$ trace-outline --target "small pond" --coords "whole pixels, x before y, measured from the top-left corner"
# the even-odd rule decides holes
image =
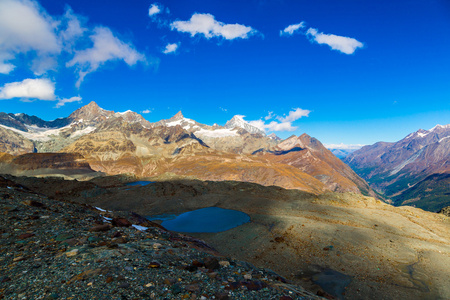
[[[137,182],[132,182],[125,184],[128,186],[144,186],[155,182],[151,181],[135,181]]]
[[[234,210],[224,209],[216,207],[208,207],[184,213],[177,216],[169,215],[151,216],[147,218],[150,220],[163,220],[161,225],[171,231],[184,232],[220,232],[228,230],[241,225],[250,221],[250,217],[246,214],[242,212]]]

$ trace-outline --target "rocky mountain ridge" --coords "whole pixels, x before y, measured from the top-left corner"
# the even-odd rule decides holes
[[[315,193],[320,193],[326,190],[370,193],[359,177],[354,174],[315,139],[305,136],[301,139],[294,138],[281,141],[274,135],[268,136],[263,132],[243,120],[242,116],[236,116],[224,126],[202,124],[186,117],[180,112],[168,119],[150,123],[137,113],[129,111],[118,113],[100,108],[94,101],[77,110],[64,119],[58,119],[63,127],[52,127],[44,121],[35,123],[21,123],[28,131],[23,131],[0,122],[0,127],[3,133],[0,137],[0,149],[7,153],[17,155],[33,152],[43,153],[54,152],[70,153],[82,156],[93,170],[109,174],[133,173],[138,176],[163,178],[184,177],[206,180],[232,180],[253,182],[265,185],[277,185],[287,188],[301,189]],[[296,146],[305,148],[300,155],[287,153],[296,151]],[[21,117],[25,120],[38,120],[37,117]],[[22,168],[14,165],[13,170]],[[304,139],[306,144],[299,145]],[[344,170],[332,170],[337,167]]]
[[[414,202],[421,199],[406,199],[406,194],[410,193],[409,190],[433,174],[450,174],[450,125],[437,125],[429,130],[420,129],[417,131],[396,142],[391,143],[383,142],[379,142],[369,146],[365,146],[346,157],[344,161],[350,166],[375,189],[389,197],[397,204],[403,204],[406,200],[409,205],[414,205]],[[450,196],[442,195],[442,205],[450,204]],[[422,202],[421,207],[428,208]],[[424,182],[421,186],[427,186]],[[420,193],[417,190],[414,194]]]

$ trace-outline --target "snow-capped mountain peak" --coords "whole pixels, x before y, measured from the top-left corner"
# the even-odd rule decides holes
[[[224,127],[229,129],[238,128],[236,127],[241,128],[252,134],[260,134],[264,136],[266,135],[265,132],[258,128],[250,124],[242,118],[246,117],[245,116],[239,115],[235,115],[231,120],[227,121],[227,122]]]
[[[89,103],[89,104],[82,107],[73,112],[68,118],[72,120],[78,120],[82,119],[85,121],[92,121],[99,118],[104,117],[108,117],[114,114],[114,112],[105,110],[100,107],[93,101]]]

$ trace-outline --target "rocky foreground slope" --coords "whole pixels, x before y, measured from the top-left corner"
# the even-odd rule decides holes
[[[11,180],[0,176],[0,299],[284,299],[320,299],[299,286],[288,284],[284,278],[269,270],[257,268],[250,264],[222,256],[200,240],[167,231],[133,213],[105,211],[88,206],[51,199],[41,194],[37,194]]]
[[[175,214],[211,206],[237,210],[247,213],[251,218],[251,222],[224,232],[191,234],[206,241],[216,249],[228,256],[247,261],[257,266],[271,269],[293,282],[306,288],[316,294],[326,292],[339,299],[450,299],[450,288],[448,284],[450,259],[450,220],[445,214],[437,214],[410,207],[394,207],[372,198],[353,193],[327,193],[318,195],[297,190],[289,190],[273,186],[267,187],[252,183],[187,180],[158,181],[148,185],[131,187],[124,184],[133,177],[115,176],[97,178],[83,182],[46,178],[10,177],[13,181],[35,192],[57,199],[63,199],[93,205],[112,210],[132,210],[142,215]]]

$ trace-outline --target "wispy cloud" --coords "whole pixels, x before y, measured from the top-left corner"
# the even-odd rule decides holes
[[[326,34],[317,30],[319,29],[312,28],[308,28],[306,31],[301,29],[305,28],[305,22],[303,21],[299,23],[287,26],[285,29],[280,31],[280,36],[291,36],[296,32],[300,33],[305,36],[312,42],[320,44],[325,44],[332,48],[330,49],[336,50],[349,55],[354,53],[358,48],[362,48],[364,45],[363,43],[353,38],[343,36],[339,36],[334,34]]]
[[[74,74],[78,74],[78,80],[75,86],[79,87],[86,74],[93,72],[107,62],[121,60],[130,66],[134,65],[139,61],[146,61],[146,57],[135,49],[133,45],[119,39],[109,28],[99,26],[94,28],[86,26],[87,18],[75,14],[68,6],[63,16],[51,16],[34,0],[0,0],[0,74],[11,74],[16,68],[30,70],[37,76],[52,72],[53,79],[58,73],[62,64],[68,67],[76,66]]]
[[[154,110],[152,109],[146,109],[140,112],[142,114],[148,114],[152,112]]]
[[[317,29],[313,28],[309,28],[306,33],[306,34],[311,40],[320,44],[325,44],[331,47],[331,49],[339,51],[346,54],[353,54],[358,48],[362,48],[364,45],[359,41],[353,38],[331,34],[319,33]]]
[[[301,118],[302,117],[308,117],[310,112],[309,110],[305,110],[300,108],[296,108],[295,110],[290,111],[286,117],[277,117],[278,120],[282,122],[292,122],[297,120]]]
[[[273,118],[275,116],[273,112],[274,111],[269,111],[268,115],[265,117],[264,118],[265,120],[269,120]]]
[[[297,24],[293,24],[288,26],[283,30],[280,31],[280,36],[285,35],[292,35],[297,31],[300,29],[305,27],[304,24],[303,20],[302,22],[301,22]]]
[[[207,14],[196,13],[191,16],[190,20],[186,21],[176,21],[171,23],[171,29],[176,31],[181,32],[189,33],[192,37],[198,34],[208,39],[215,37],[221,37],[228,40],[238,39],[236,38],[246,39],[253,35],[257,33],[257,31],[251,27],[239,24],[226,24],[222,22],[217,21],[213,15]]]
[[[168,43],[163,51],[164,54],[167,54],[176,52],[179,46],[179,44],[175,43],[169,43],[169,45]]]
[[[65,65],[68,67],[76,66],[78,70],[79,78],[76,84],[78,88],[86,75],[97,70],[102,65],[109,61],[124,61],[127,65],[132,66],[141,61],[145,61],[145,56],[134,49],[133,45],[124,42],[116,37],[108,27],[96,27],[93,34],[90,37],[93,43],[93,47],[75,52],[75,56]]]
[[[79,96],[74,96],[74,97],[62,99],[58,100],[57,105],[56,103],[55,108],[59,108],[63,106],[67,103],[77,102],[81,102],[82,98]]]
[[[158,4],[155,3],[151,5],[149,9],[149,13],[148,11],[149,16],[154,16],[160,13],[161,11],[161,9]]]
[[[220,107],[218,108],[224,112],[225,112],[229,111],[225,108]]]
[[[55,91],[55,84],[48,79],[26,79],[19,82],[14,82],[5,84],[4,86],[0,88],[0,99],[24,98],[27,99],[52,100],[50,101],[56,100]]]
[[[34,61],[38,61],[44,58],[48,63],[49,57],[60,54],[62,47],[57,37],[56,30],[57,22],[53,19],[41,8],[37,2],[29,0],[16,1],[14,0],[0,0],[0,73],[4,74],[8,74],[14,70],[16,65],[12,62],[19,53],[31,53]],[[39,66],[35,62],[34,66]],[[53,64],[48,65],[53,66]]]
[[[310,112],[309,110],[305,110],[300,108],[296,108],[288,113],[288,115],[284,117],[276,116],[273,112],[269,112],[268,116],[265,117],[258,120],[248,121],[249,124],[256,127],[261,130],[265,132],[286,131],[294,131],[299,128],[292,123],[303,117],[308,117]],[[265,122],[269,120],[275,118],[279,121],[272,121],[268,123]]]

